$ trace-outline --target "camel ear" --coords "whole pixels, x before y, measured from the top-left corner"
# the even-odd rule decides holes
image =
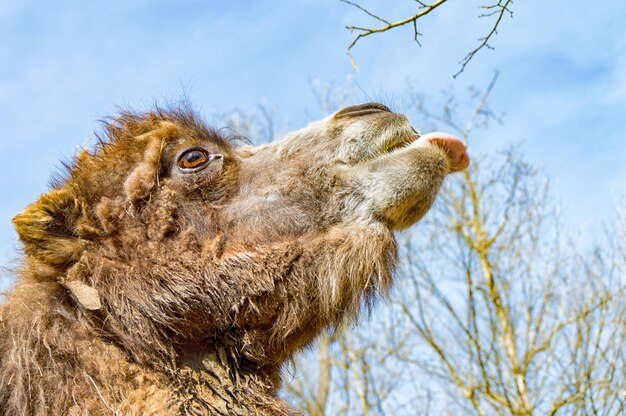
[[[60,188],[51,191],[41,196],[38,201],[28,206],[24,211],[13,218],[13,223],[16,228],[19,238],[24,245],[24,252],[28,255],[53,266],[58,267],[66,266],[77,260],[88,241],[79,237],[77,229],[84,211],[83,206],[70,189]]]

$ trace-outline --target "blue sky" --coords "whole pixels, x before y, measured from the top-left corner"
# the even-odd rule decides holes
[[[343,28],[347,24],[373,24],[363,13],[336,0],[208,1],[60,1],[3,0],[0,6],[0,190],[0,264],[17,257],[17,240],[9,219],[46,190],[48,181],[61,159],[72,156],[78,145],[87,145],[99,118],[114,113],[118,104],[146,110],[155,99],[175,98],[185,91],[200,112],[208,115],[236,108],[251,109],[262,99],[274,107],[289,129],[299,128],[313,116],[322,115],[310,88],[310,79],[356,86],[355,102],[378,98],[391,103],[405,92],[410,81],[412,88],[435,98],[444,87],[463,92],[469,85],[485,86],[496,69],[502,73],[492,97],[492,107],[507,114],[502,123],[476,135],[470,149],[475,153],[494,152],[519,141],[530,162],[543,168],[552,181],[555,197],[563,203],[568,223],[584,235],[613,220],[615,203],[626,195],[626,8],[621,0],[598,1],[592,6],[581,0],[543,2],[524,0],[514,2],[514,19],[505,19],[493,44],[495,51],[483,50],[457,80],[452,79],[460,60],[488,30],[490,21],[478,18],[480,1],[452,1],[420,23],[422,49],[411,40],[411,27],[362,40],[353,51],[361,72],[353,71],[345,51],[353,36]],[[405,17],[415,8],[414,0],[374,0],[361,2],[389,19]]]

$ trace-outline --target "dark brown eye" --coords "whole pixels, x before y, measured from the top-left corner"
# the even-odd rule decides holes
[[[204,148],[200,147],[190,148],[183,151],[178,158],[177,163],[179,170],[183,173],[195,173],[202,170],[208,166],[210,166],[213,161],[219,160],[224,158],[223,154],[216,152],[211,152]]]
[[[186,151],[179,157],[178,162],[178,166],[181,170],[189,172],[193,172],[201,169],[211,160],[210,156],[207,151],[203,149],[196,148],[194,149],[190,149]]]

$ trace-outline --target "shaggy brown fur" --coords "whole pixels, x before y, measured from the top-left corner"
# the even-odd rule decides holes
[[[450,165],[451,153],[439,145],[419,140],[403,115],[393,114],[377,103],[350,107],[270,145],[239,148],[203,124],[189,111],[156,111],[145,115],[125,114],[106,125],[106,136],[93,152],[84,151],[71,167],[68,177],[13,219],[26,253],[19,280],[0,310],[0,408],[5,415],[158,415],[201,414],[240,415],[256,414],[283,415],[295,413],[276,396],[282,364],[324,329],[356,316],[362,304],[389,287],[397,249],[392,230],[413,224],[428,210]],[[187,169],[185,163],[194,164],[205,155],[199,169]],[[186,161],[186,150],[201,149]]]

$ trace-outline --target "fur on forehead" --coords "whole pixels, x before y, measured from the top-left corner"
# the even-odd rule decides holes
[[[178,108],[156,108],[152,111],[144,113],[124,111],[117,116],[102,120],[102,130],[96,133],[97,142],[93,150],[85,150],[77,156],[73,162],[64,163],[65,173],[52,179],[52,188],[60,188],[69,184],[88,200],[95,201],[103,196],[113,197],[119,195],[123,187],[126,195],[130,200],[144,197],[162,173],[163,162],[161,158],[164,147],[173,142],[189,140],[210,142],[227,151],[235,147],[234,142],[240,139],[234,136],[224,136],[207,126],[203,120],[192,110],[186,104]]]

